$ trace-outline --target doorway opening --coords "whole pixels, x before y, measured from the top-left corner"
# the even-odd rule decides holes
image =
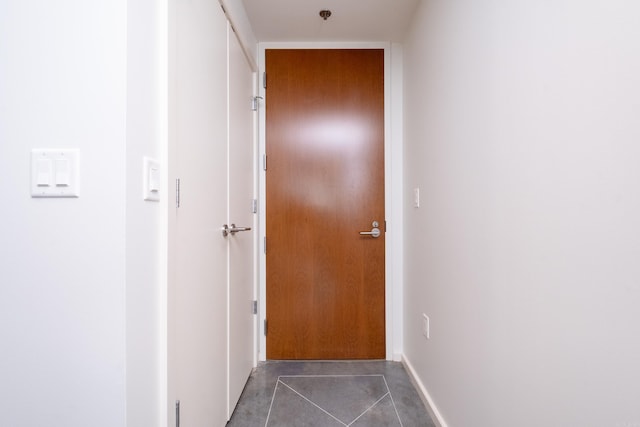
[[[401,333],[399,333],[401,324],[401,279],[401,269],[397,267],[401,264],[396,260],[401,254],[401,232],[394,233],[395,229],[401,231],[401,217],[402,205],[391,205],[391,200],[397,200],[401,189],[401,168],[395,169],[395,173],[391,173],[392,157],[388,154],[393,154],[394,164],[401,164],[402,147],[401,142],[401,109],[397,114],[391,115],[391,85],[401,93],[401,73],[395,73],[396,79],[394,80],[391,75],[391,63],[390,46],[384,44],[352,45],[341,44],[340,46],[328,46],[331,50],[347,52],[361,50],[376,51],[382,58],[383,81],[381,93],[383,100],[382,112],[378,119],[383,128],[382,159],[379,169],[386,173],[382,179],[382,191],[377,192],[382,196],[382,206],[381,213],[372,213],[366,220],[360,219],[357,225],[348,224],[344,221],[337,227],[354,227],[351,231],[333,229],[326,226],[324,238],[317,235],[306,234],[298,226],[293,224],[292,217],[284,216],[285,220],[275,228],[281,227],[283,233],[309,250],[314,253],[320,264],[311,268],[306,261],[294,263],[289,263],[289,268],[297,269],[299,277],[304,281],[303,273],[312,274],[323,283],[339,281],[335,276],[340,274],[325,267],[333,256],[334,260],[336,254],[329,252],[329,256],[321,254],[323,247],[327,245],[326,240],[334,239],[336,235],[345,235],[353,231],[355,239],[353,243],[361,247],[343,252],[349,255],[348,260],[346,255],[339,259],[342,264],[358,264],[351,256],[353,252],[362,250],[362,246],[371,243],[382,243],[382,255],[377,258],[378,263],[383,265],[382,273],[376,273],[382,276],[382,298],[381,321],[378,325],[382,332],[382,344],[375,356],[359,354],[352,352],[342,358],[382,358],[399,360],[401,344]],[[261,192],[260,196],[261,212],[267,212],[267,215],[261,215],[261,233],[266,237],[265,241],[269,250],[264,254],[264,248],[260,248],[260,276],[261,280],[260,289],[260,316],[262,321],[267,320],[266,324],[261,322],[260,345],[260,361],[269,358],[314,358],[333,359],[341,357],[326,352],[309,356],[295,354],[285,357],[280,355],[274,356],[268,353],[267,339],[264,335],[264,326],[268,328],[267,332],[277,334],[274,330],[275,325],[267,307],[268,302],[267,291],[267,258],[274,252],[268,253],[278,245],[277,238],[275,242],[270,235],[268,223],[269,219],[269,199],[266,193],[267,182],[269,178],[269,174],[278,167],[277,161],[269,154],[267,171],[261,176]],[[293,185],[283,186],[288,193],[296,193],[306,199],[300,205],[319,204],[327,198],[331,198],[331,185],[336,186],[335,175],[345,175],[358,176],[358,167],[346,168],[346,172],[334,173],[325,173],[325,178],[318,181],[329,182],[329,190],[320,188],[317,192],[304,192],[305,185]],[[370,331],[371,321],[365,319],[361,313],[347,311],[336,316],[350,323],[355,323],[361,325],[365,332]],[[321,337],[316,339],[320,344],[315,347],[322,349],[330,347],[325,343],[335,340],[322,332],[328,323],[336,324],[335,319],[328,322],[326,315],[315,325],[310,328],[320,333]],[[319,291],[310,291],[306,293],[315,293],[315,305],[321,305],[317,302],[337,297],[340,298],[341,289],[321,287]],[[309,46],[293,46],[295,49],[290,46],[276,45],[262,45],[261,69],[265,70],[265,59],[267,50],[276,49],[280,51],[285,50],[309,50]],[[359,135],[356,126],[337,126],[342,132],[337,132],[338,136],[342,135],[343,140],[336,143],[336,148],[345,143],[344,139],[358,140]],[[268,153],[266,140],[269,136],[265,124],[267,117],[263,108],[260,117],[261,153]],[[274,99],[268,99],[274,84],[274,77],[267,74],[268,87],[261,90],[261,95],[265,97],[267,109],[272,108],[269,103]],[[318,102],[318,96],[306,90],[307,97],[303,95],[302,106],[296,110],[307,109],[309,105]],[[344,339],[342,347],[347,347],[348,352],[357,339],[352,333],[342,333]],[[340,112],[340,110],[326,108],[322,115],[324,122],[333,120],[334,124],[341,114],[330,114],[331,110]],[[347,280],[340,283],[347,283],[347,287],[352,286],[355,281],[354,276],[359,274],[361,277],[366,276],[361,266],[358,274],[346,273]],[[300,313],[305,311],[290,298],[280,304]],[[331,128],[336,129],[336,126],[330,127],[322,126],[316,123],[315,132],[310,131],[306,133],[316,134],[320,133],[331,134]],[[377,240],[369,235],[361,236],[360,232],[370,232],[376,228],[381,229],[382,239]],[[365,289],[360,291],[359,298],[365,301],[370,293]],[[296,348],[305,346],[294,340],[294,344],[289,345]],[[311,217],[311,211],[307,210],[301,214],[307,218]],[[354,151],[347,155],[352,160],[357,156]],[[312,178],[306,182],[307,185],[319,180]],[[316,152],[315,157],[324,157],[324,154]],[[326,151],[331,149],[330,145],[325,144]],[[321,215],[314,215],[320,217],[320,223],[324,222]],[[384,231],[385,224],[387,233],[385,240]],[[401,66],[393,68],[401,71]],[[343,84],[341,91],[348,86]],[[374,227],[374,221],[377,222],[378,227]],[[310,46],[316,50],[319,46]],[[360,116],[360,120],[367,121]],[[351,211],[358,211],[354,207]],[[302,336],[308,333],[303,331]],[[310,303],[314,305],[313,298]],[[306,243],[300,243],[306,239]],[[303,184],[302,179],[298,182]],[[361,202],[361,197],[357,202]],[[293,239],[295,233],[297,237]],[[375,259],[375,255],[370,257]],[[311,130],[315,129],[311,126]]]

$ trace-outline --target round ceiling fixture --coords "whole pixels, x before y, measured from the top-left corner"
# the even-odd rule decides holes
[[[322,17],[325,21],[331,16],[332,12],[329,10],[322,10],[319,12],[319,16]]]

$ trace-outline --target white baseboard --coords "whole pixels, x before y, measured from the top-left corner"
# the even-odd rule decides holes
[[[415,370],[404,354],[402,357],[402,363],[410,377],[416,386],[419,394],[427,409],[432,419],[437,427],[448,427],[447,424],[434,403],[426,388],[418,376]]]

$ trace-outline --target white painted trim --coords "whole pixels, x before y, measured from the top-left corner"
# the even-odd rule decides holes
[[[168,413],[169,409],[169,339],[168,310],[169,272],[167,267],[169,262],[169,238],[170,233],[169,212],[172,201],[169,168],[169,147],[170,135],[169,122],[171,111],[169,104],[170,78],[172,72],[170,63],[172,47],[169,40],[174,40],[175,32],[174,18],[169,16],[173,9],[168,2],[160,2],[158,8],[158,24],[157,29],[158,59],[159,76],[156,91],[159,105],[157,122],[159,126],[158,133],[159,137],[158,146],[160,157],[162,184],[161,190],[165,196],[160,198],[161,209],[159,225],[160,229],[158,264],[159,272],[159,285],[157,313],[158,355],[157,378],[158,422],[159,427],[168,427],[169,421]]]
[[[448,426],[442,415],[436,406],[428,391],[416,372],[412,365],[405,355],[402,355],[402,363],[414,384],[417,388],[417,390],[431,417],[437,427],[448,427]]]
[[[265,69],[265,49],[272,49],[384,49],[385,64],[385,207],[387,224],[386,253],[386,310],[386,360],[394,360],[394,355],[402,351],[402,281],[397,281],[403,277],[396,270],[402,270],[402,206],[394,203],[402,193],[402,163],[397,163],[402,157],[402,117],[392,113],[392,94],[402,97],[402,87],[396,87],[402,79],[392,78],[392,71],[402,72],[401,63],[392,65],[391,44],[384,42],[275,42],[258,44],[258,64],[260,80],[259,88],[261,97],[267,98],[262,83],[262,74]],[[259,357],[261,361],[266,360],[266,339],[263,332],[263,323],[266,311],[266,259],[262,244],[262,239],[266,228],[265,207],[266,191],[264,170],[259,167],[259,210],[261,214],[259,221],[260,244],[257,249],[259,258]],[[259,159],[265,152],[265,112],[263,107],[259,112]],[[392,167],[394,157],[396,161]]]
[[[231,127],[230,100],[231,94],[230,59],[231,55],[230,48],[233,31],[229,17],[225,11],[226,19],[226,29],[225,33],[226,37],[226,74],[227,78],[226,87],[226,144],[226,159],[225,166],[227,171],[226,178],[226,219],[230,217],[231,204],[230,185],[230,150],[229,146],[230,142]],[[230,407],[231,403],[231,359],[233,356],[231,353],[231,309],[230,270],[231,266],[230,259],[230,248],[228,243],[226,249],[226,310],[227,314],[226,321],[226,394],[226,401],[225,405],[226,411],[226,421],[230,420],[232,414],[233,408]]]
[[[263,157],[266,152],[266,141],[265,137],[266,127],[266,114],[264,106],[266,105],[265,92],[263,85],[263,75],[265,68],[265,49],[258,44],[258,75],[257,94],[263,99],[260,99],[262,107],[258,109],[257,138],[258,138],[257,159],[258,201],[258,220],[256,253],[258,261],[258,276],[257,293],[258,309],[256,334],[257,334],[257,344],[258,361],[266,361],[266,337],[264,334],[264,323],[266,311],[266,259],[264,247],[266,228],[266,193],[265,172],[263,168]]]
[[[241,0],[219,0],[220,3],[229,23],[236,34],[238,39],[253,72],[257,70],[256,57],[256,50],[257,42],[243,4]]]
[[[388,222],[387,247],[387,266],[389,270],[387,280],[391,280],[392,285],[390,297],[387,303],[392,306],[392,310],[388,315],[392,320],[390,339],[391,351],[395,357],[403,352],[403,302],[404,270],[403,266],[404,254],[404,200],[403,193],[404,183],[403,160],[404,156],[403,117],[403,55],[402,44],[393,43],[390,50],[390,65],[389,80],[391,81],[389,97],[391,144],[388,151],[385,155],[390,155],[387,161],[390,168],[387,172],[390,178],[390,187],[388,188],[386,209]]]
[[[384,85],[385,145],[384,156],[385,154],[385,218],[386,224],[385,247],[385,325],[386,333],[385,337],[386,349],[386,360],[392,360],[395,340],[394,331],[394,298],[395,294],[394,279],[394,269],[395,263],[393,257],[394,252],[392,248],[394,239],[394,234],[391,229],[390,225],[395,223],[393,216],[393,210],[392,197],[394,193],[392,182],[392,162],[393,154],[392,125],[391,96],[392,92],[391,65],[391,44],[384,44]]]
[[[257,171],[254,175],[253,196],[255,200],[260,200],[259,192],[260,190],[260,174],[258,173],[261,160],[259,142],[259,112],[264,109],[261,100],[257,98],[257,110],[253,114],[253,141],[254,171]],[[257,211],[253,216],[252,228],[257,231],[254,234],[254,246],[253,267],[254,274],[253,298],[256,302],[260,300],[260,262],[259,251],[261,246],[260,217],[261,217],[259,206]],[[254,338],[253,355],[253,366],[258,367],[260,342],[259,335],[261,330],[259,321],[260,317],[258,308],[258,313],[254,317],[254,323],[253,334]],[[253,71],[253,92],[254,96],[259,93],[259,72]]]

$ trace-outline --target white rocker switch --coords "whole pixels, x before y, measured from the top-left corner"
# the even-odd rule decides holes
[[[157,167],[152,166],[149,170],[149,191],[155,193],[159,192],[159,172]]]
[[[37,187],[47,187],[51,186],[52,164],[51,160],[47,159],[36,159],[36,163],[35,167],[36,171],[36,183]]]
[[[161,176],[160,165],[158,161],[154,159],[145,156],[143,159],[143,199],[146,201],[151,201],[155,202],[159,201],[160,196]]]
[[[70,184],[70,167],[68,159],[56,159],[56,177],[55,182],[57,187],[68,187]]]

